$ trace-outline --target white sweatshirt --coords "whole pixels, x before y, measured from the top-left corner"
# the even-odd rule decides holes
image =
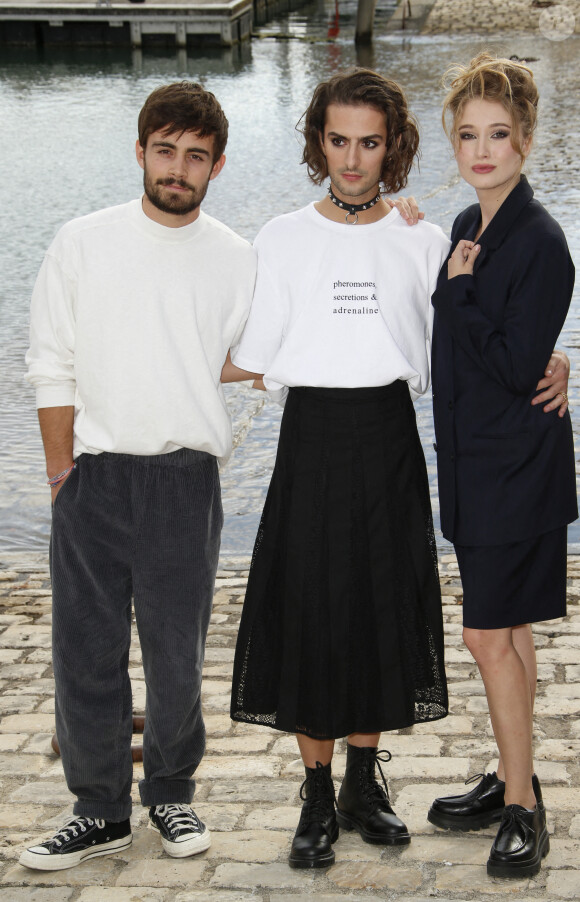
[[[387,385],[399,379],[408,381],[413,397],[425,392],[429,386],[432,313],[430,298],[450,244],[440,228],[424,221],[410,228],[395,209],[376,223],[351,225],[334,222],[323,216],[312,205],[274,219],[261,230],[254,243],[258,251],[258,274],[253,303],[242,339],[232,355],[235,365],[250,371],[264,373],[266,386],[273,397],[282,401],[288,386],[306,386],[354,388]]]
[[[239,339],[250,305],[255,277],[255,253],[249,244],[225,226],[202,212],[193,223],[176,229],[163,226],[144,215],[140,199],[68,222],[58,233],[46,255],[33,292],[27,379],[36,387],[38,408],[75,405],[74,454],[109,452],[149,455],[166,453],[183,447],[206,451],[225,461],[232,450],[231,424],[219,378],[228,349]]]

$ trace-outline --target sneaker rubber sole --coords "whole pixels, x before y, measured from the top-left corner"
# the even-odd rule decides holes
[[[148,827],[158,833],[161,837],[162,846],[164,850],[170,857],[177,858],[186,858],[202,852],[208,849],[211,844],[211,836],[210,832],[206,827],[203,833],[196,834],[190,838],[175,842],[166,839],[155,824],[149,821]]]
[[[68,869],[76,866],[88,859],[100,856],[114,854],[129,848],[132,842],[132,834],[116,839],[106,843],[76,851],[61,854],[55,853],[36,853],[28,849],[23,852],[19,859],[19,864],[25,867],[36,870],[54,871]]]

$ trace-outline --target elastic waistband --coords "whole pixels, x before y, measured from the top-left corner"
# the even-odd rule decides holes
[[[172,452],[155,455],[135,455],[111,452],[103,452],[97,455],[85,454],[81,455],[82,458],[92,458],[115,462],[130,462],[135,465],[150,466],[182,467],[195,465],[207,460],[216,460],[215,456],[206,452],[194,449],[182,448]]]

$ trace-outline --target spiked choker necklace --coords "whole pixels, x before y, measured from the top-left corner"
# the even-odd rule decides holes
[[[356,205],[347,203],[339,200],[332,191],[332,185],[329,185],[328,191],[329,197],[333,204],[345,211],[345,222],[348,224],[356,224],[358,221],[358,213],[371,208],[377,204],[380,199],[380,192],[371,200],[363,204]],[[350,219],[349,217],[354,217],[354,219]]]

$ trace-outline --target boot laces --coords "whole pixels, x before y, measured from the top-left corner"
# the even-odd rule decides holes
[[[315,822],[326,821],[334,809],[334,786],[326,773],[322,764],[317,761],[315,771],[305,779],[300,788],[300,798],[305,803],[302,810],[301,820],[304,825]]]
[[[361,769],[359,773],[361,785],[361,790],[369,802],[373,803],[384,803],[385,801],[390,805],[390,800],[387,783],[381,766],[381,762],[387,764],[392,758],[391,753],[387,750],[377,750],[369,759],[369,767]],[[375,778],[374,771],[375,763],[377,767],[384,786],[381,786]]]

